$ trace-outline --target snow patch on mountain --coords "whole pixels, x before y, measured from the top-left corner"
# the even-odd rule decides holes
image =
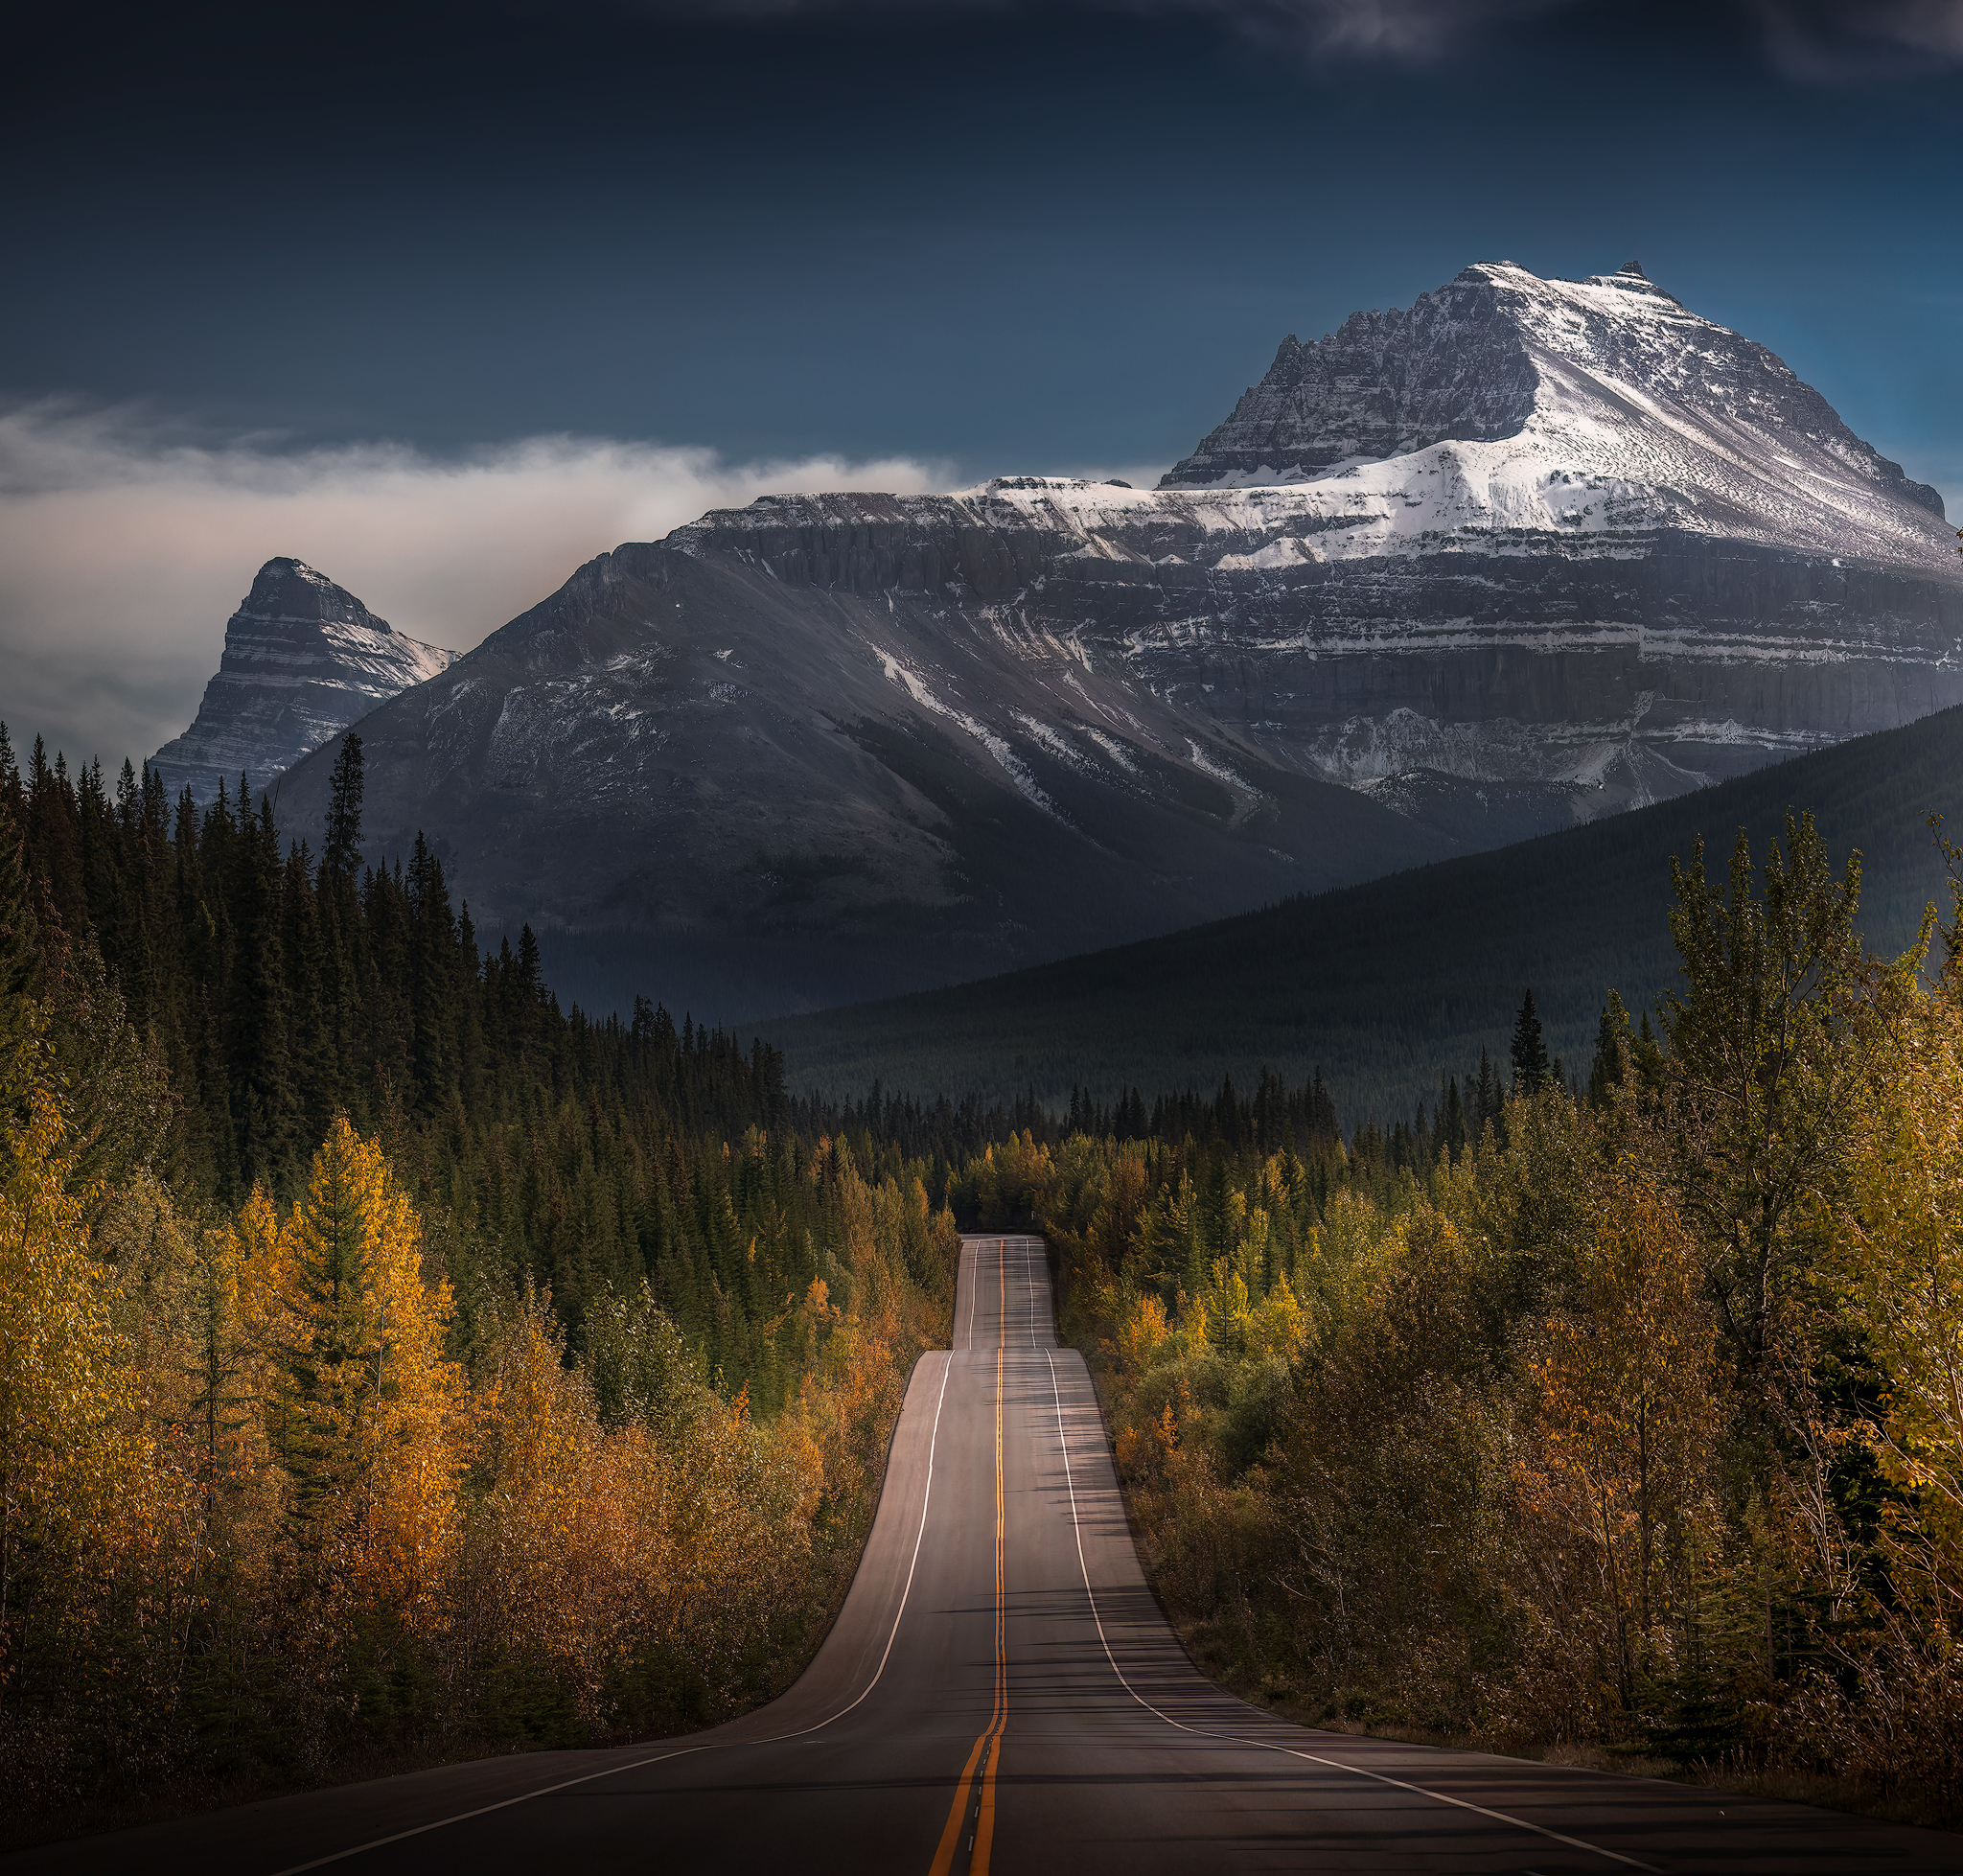
[[[1005,737],[965,711],[944,703],[911,668],[889,653],[874,647],[889,682],[903,685],[914,702],[937,716],[955,724],[984,748],[1028,800],[1047,814],[1067,824],[1067,818],[1036,780],[1031,771]]]

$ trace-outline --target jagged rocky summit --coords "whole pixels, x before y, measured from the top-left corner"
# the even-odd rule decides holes
[[[1290,334],[1262,381],[1245,393],[1226,421],[1161,480],[1167,489],[1365,480],[1365,470],[1446,444],[1464,474],[1487,477],[1490,519],[1581,530],[1685,522],[1702,532],[1730,527],[1783,543],[1848,546],[1847,522],[1879,526],[1883,542],[1900,532],[1892,508],[1901,501],[1943,519],[1942,498],[1852,433],[1821,396],[1767,349],[1692,313],[1629,262],[1618,273],[1572,282],[1542,280],[1509,263],[1477,264],[1408,310],[1353,313],[1338,331],[1305,346]],[[1576,471],[1616,482],[1614,517],[1571,499]],[[1371,487],[1438,495],[1405,475],[1372,480]],[[1433,499],[1424,521],[1442,519]]]
[[[1362,315],[1312,347],[1286,342],[1270,375],[1159,489],[1016,475],[946,497],[777,496],[601,557],[472,654],[368,717],[370,836],[395,853],[427,828],[485,927],[529,919],[557,950],[560,981],[603,1003],[638,988],[732,1019],[938,983],[1132,938],[1636,805],[1963,700],[1963,577],[1938,498],[1859,440],[1769,352],[1689,312],[1635,270],[1563,283],[1500,262],[1474,266],[1406,313]],[[316,754],[288,778],[289,810],[318,820],[330,758]]]
[[[234,788],[242,772],[258,791],[380,704],[449,667],[456,653],[402,636],[346,591],[297,559],[274,558],[262,566],[245,599],[228,621],[219,669],[209,683],[193,724],[150,759],[173,798],[187,785],[201,803],[215,798],[220,781]]]

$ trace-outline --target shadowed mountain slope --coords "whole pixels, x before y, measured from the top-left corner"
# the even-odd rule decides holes
[[[1911,942],[1926,903],[1949,904],[1926,815],[1963,823],[1963,707],[1790,761],[1691,796],[1486,854],[1450,861],[1130,946],[954,988],[759,1026],[785,1053],[790,1085],[857,1093],[876,1079],[892,1089],[1010,1096],[1029,1086],[1057,1103],[1079,1082],[1106,1101],[1126,1084],[1153,1093],[1191,1083],[1211,1092],[1227,1074],[1245,1088],[1263,1063],[1298,1080],[1321,1066],[1346,1125],[1366,1110],[1385,1118],[1437,1093],[1441,1073],[1464,1073],[1485,1046],[1502,1062],[1522,988],[1532,985],[1553,1050],[1584,1074],[1605,990],[1617,986],[1633,1009],[1652,1006],[1677,980],[1668,923],[1670,860],[1704,837],[1711,874],[1721,876],[1742,825],[1761,854],[1789,809],[1811,810],[1836,863],[1854,846],[1863,851],[1862,924],[1870,948],[1898,952]]]
[[[369,851],[402,855],[424,828],[481,927],[534,925],[560,991],[604,1007],[647,987],[676,1006],[727,1019],[946,981],[1197,921],[1221,908],[1351,880],[1455,850],[1459,843],[1350,789],[1261,760],[1182,704],[1159,698],[1033,627],[968,616],[943,603],[944,580],[987,581],[983,546],[928,535],[946,569],[900,566],[925,531],[900,519],[851,530],[866,567],[788,567],[797,548],[747,514],[733,543],[629,545],[602,558],[449,670],[363,719]],[[299,765],[282,784],[282,823],[320,844],[335,750]]]

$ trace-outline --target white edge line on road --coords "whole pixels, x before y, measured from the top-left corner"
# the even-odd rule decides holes
[[[971,1275],[970,1292],[968,1315],[969,1321],[966,1348],[972,1351],[972,1340],[976,1291],[979,1284],[980,1241],[976,1240],[973,1246],[975,1254]],[[967,1240],[962,1241],[963,1254],[970,1248]],[[958,1351],[963,1346],[958,1336],[957,1343]]]
[[[830,1725],[859,1706],[876,1687],[888,1663],[911,1592],[928,1519],[938,1425],[953,1357],[950,1350],[944,1367],[932,1428],[920,1523],[899,1606],[876,1670],[859,1696],[821,1722],[791,1732],[755,1740],[728,1741],[678,1749],[566,1780],[374,1840],[274,1872],[274,1876],[296,1876],[446,1827],[590,1782],[681,1757],[710,1750],[769,1745],[807,1736]]]
[[[1068,1445],[1053,1357],[1047,1349],[1060,1444],[1064,1461],[1080,1571],[1101,1644],[1116,1678],[1135,1702],[1170,1726],[1189,1734],[1277,1752],[1397,1788],[1522,1829],[1565,1845],[1657,1876],[1662,1874],[1652,1865],[1504,1813],[1359,1767],[1278,1744],[1188,1725],[1158,1709],[1132,1686],[1116,1660],[1102,1624],[1084,1555]]]

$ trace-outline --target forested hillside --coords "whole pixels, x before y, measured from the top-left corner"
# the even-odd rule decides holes
[[[1298,1083],[1320,1068],[1347,1130],[1364,1117],[1406,1113],[1486,1051],[1502,1055],[1523,988],[1534,988],[1552,1050],[1574,1064],[1587,1054],[1605,986],[1619,985],[1631,1010],[1650,1008],[1678,979],[1659,882],[1700,835],[1724,850],[1742,827],[1763,847],[1790,809],[1813,812],[1825,842],[1864,853],[1863,928],[1876,948],[1900,950],[1943,877],[1925,820],[1931,811],[1963,822],[1963,709],[1952,709],[1673,800],[1482,855],[1461,858],[1141,943],[938,991],[758,1026],[784,1053],[791,1086],[854,1093],[876,1078],[890,1088],[971,1091],[991,1101],[1026,1091],[1059,1108],[1076,1083],[1108,1104],[1123,1087],[1216,1089],[1224,1076],[1248,1088],[1263,1065]]]
[[[327,852],[283,846],[268,805],[232,791],[202,812],[126,767],[114,789],[35,750],[23,776],[0,736],[0,1762],[16,1830],[524,1741],[574,1742],[696,1720],[758,1698],[802,1662],[855,1564],[912,1359],[947,1336],[958,1239],[926,1194],[930,1165],[793,1123],[776,1057],[642,1005],[628,1024],[564,1015],[540,979],[530,934],[486,957],[426,848],[403,870],[358,870],[359,744],[349,738]]]
[[[1953,1827],[1963,1811],[1963,880],[1950,879],[1951,923],[1892,961],[1861,946],[1859,867],[1839,872],[1804,821],[1755,869],[1743,844],[1715,884],[1699,865],[1651,882],[1679,949],[1683,985],[1651,1039],[1606,1000],[1581,1100],[1556,1079],[1530,1007],[1517,1014],[1502,1107],[1463,1140],[1407,1128],[1399,1155],[1382,1142],[1205,1126],[1176,1142],[1080,1133],[1053,1146],[1028,1136],[971,1165],[958,1200],[981,1218],[1035,1222],[1056,1254],[1065,1328],[1101,1369],[1120,1467],[1152,1582],[1200,1659],[1232,1682],[1313,1723],[1485,1741],[1507,1749],[1586,1748],[1746,1779]]]

